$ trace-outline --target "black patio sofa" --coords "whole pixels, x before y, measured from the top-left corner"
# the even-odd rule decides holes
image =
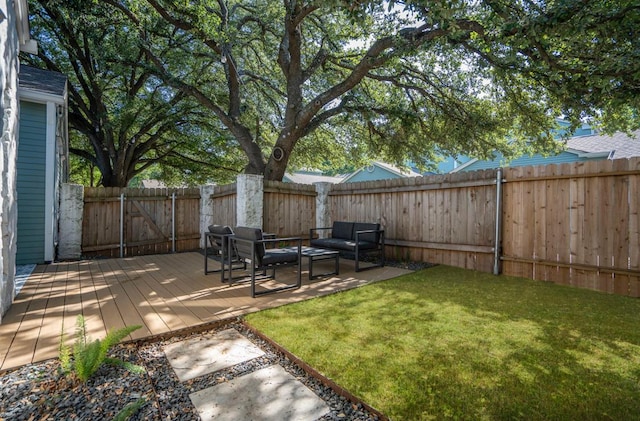
[[[320,228],[312,228],[310,231],[310,245],[314,247],[334,250],[355,255],[355,268],[356,272],[377,267],[381,267],[385,265],[385,238],[384,229],[381,229],[380,224],[376,223],[334,221],[332,227]],[[379,253],[380,257],[377,264],[360,268],[360,260],[362,256],[370,253]],[[325,238],[316,238],[318,231],[330,230],[329,237]]]

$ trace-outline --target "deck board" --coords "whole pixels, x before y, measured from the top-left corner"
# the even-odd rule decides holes
[[[312,298],[394,277],[409,272],[403,269],[387,267],[355,273],[353,261],[341,259],[340,275],[309,281],[305,258],[302,271],[303,286],[299,289],[251,299],[249,282],[221,283],[219,273],[204,274],[202,253],[193,252],[174,254],[130,257],[119,259],[98,259],[75,262],[63,262],[37,266],[3,318],[0,327],[0,371],[58,356],[59,344],[62,330],[69,345],[74,341],[77,314],[83,314],[89,335],[94,339],[103,337],[108,330],[139,324],[142,328],[133,332],[128,339],[138,339],[168,333],[246,314],[264,309]],[[289,283],[296,272],[291,267],[278,271],[278,278]],[[211,270],[219,267],[219,262],[208,260]],[[243,275],[243,271],[237,270],[233,275]]]

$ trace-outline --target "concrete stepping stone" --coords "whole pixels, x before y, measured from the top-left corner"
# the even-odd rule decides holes
[[[227,329],[210,336],[199,337],[175,343],[165,346],[164,351],[166,356],[178,378],[182,382],[223,369],[227,368],[263,355],[265,353],[235,329]]]
[[[326,403],[282,367],[278,365],[273,365],[216,385],[191,394],[190,398],[203,421],[213,420],[218,421],[257,420],[264,421],[303,420],[316,420],[328,413],[330,409]]]

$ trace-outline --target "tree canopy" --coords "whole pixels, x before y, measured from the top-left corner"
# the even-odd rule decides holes
[[[559,146],[554,140],[555,118],[562,115],[577,128],[586,118],[608,130],[630,130],[640,126],[640,43],[636,28],[640,23],[640,6],[633,0],[580,1],[496,0],[392,0],[350,1],[254,0],[230,1],[106,0],[100,4],[125,22],[116,22],[113,31],[122,34],[131,53],[113,52],[110,76],[123,78],[136,68],[163,93],[151,108],[168,107],[167,116],[157,120],[174,127],[177,103],[194,112],[192,122],[217,135],[223,148],[217,158],[233,156],[236,167],[242,163],[248,173],[264,174],[267,179],[281,180],[288,167],[335,167],[374,158],[400,164],[427,165],[438,154],[465,155],[483,158],[498,150],[508,158],[524,151],[550,152]],[[180,99],[173,105],[159,105],[169,99]],[[233,147],[241,149],[242,155],[230,151]]]
[[[39,55],[23,57],[30,64],[68,75],[70,143],[70,152],[81,160],[72,162],[72,167],[76,172],[74,179],[93,184],[93,167],[100,170],[100,184],[107,186],[126,186],[132,178],[150,169],[163,174],[162,178],[182,182],[186,176],[192,182],[204,182],[211,178],[230,180],[242,167],[242,163],[229,147],[228,137],[213,130],[208,113],[188,95],[172,88],[148,70],[149,64],[141,47],[138,28],[132,28],[129,18],[112,6],[102,2],[82,1],[41,0],[30,7],[32,31],[41,44]]]

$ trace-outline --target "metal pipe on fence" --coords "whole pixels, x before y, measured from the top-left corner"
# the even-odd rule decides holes
[[[494,263],[493,274],[496,275],[500,274],[501,234],[502,212],[502,168],[498,168],[496,178],[496,205],[495,228],[494,258]]]
[[[119,229],[120,245],[120,258],[124,258],[124,202],[125,198],[124,193],[121,193],[120,198],[120,225]]]
[[[172,194],[172,212],[171,216],[172,226],[172,253],[176,253],[176,246],[175,225],[175,211],[176,195],[174,191]]]

